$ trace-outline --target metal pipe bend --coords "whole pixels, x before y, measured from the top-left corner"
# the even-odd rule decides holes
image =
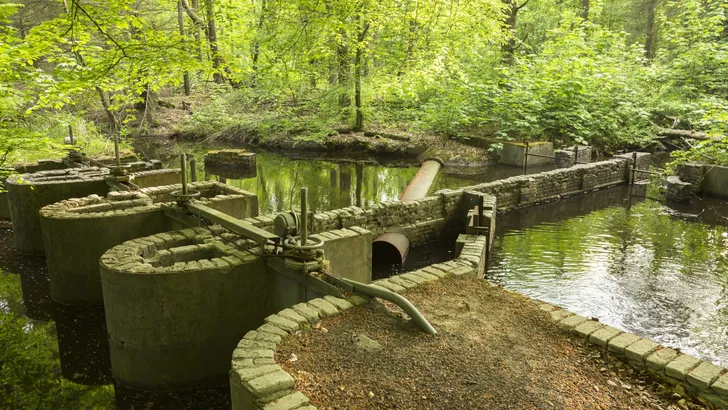
[[[338,278],[340,279],[353,287],[353,291],[369,296],[375,297],[389,301],[395,304],[404,310],[422,330],[429,334],[434,335],[438,333],[434,328],[412,303],[402,296],[394,292],[381,288],[355,281],[344,278]]]

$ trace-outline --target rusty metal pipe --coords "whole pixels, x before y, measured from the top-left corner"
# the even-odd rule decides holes
[[[409,252],[410,246],[410,241],[406,236],[400,233],[390,232],[382,235],[372,242],[373,263],[378,264],[403,265]],[[422,163],[420,169],[410,182],[400,197],[401,202],[408,202],[424,198],[427,194],[439,171],[444,165],[441,159],[434,158],[426,160]]]
[[[410,182],[400,197],[401,202],[407,202],[423,198],[426,196],[440,169],[443,165],[441,160],[437,159],[428,159],[422,163],[420,168],[417,173]]]

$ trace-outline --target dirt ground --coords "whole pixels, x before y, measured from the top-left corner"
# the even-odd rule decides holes
[[[403,314],[395,305],[374,302],[321,322],[312,329],[288,337],[276,352],[276,361],[296,378],[296,388],[304,393],[321,409],[671,409],[702,408],[683,400],[648,378],[575,339],[552,323],[549,316],[529,300],[476,278],[459,276],[409,291],[406,295],[430,321],[439,333],[435,336],[426,335],[403,318]]]

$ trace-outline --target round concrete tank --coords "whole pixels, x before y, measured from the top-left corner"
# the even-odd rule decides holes
[[[74,169],[51,171],[43,171],[30,174],[12,175],[7,179],[8,199],[16,249],[21,253],[30,254],[44,254],[44,248],[39,210],[43,207],[70,198],[88,196],[92,194],[105,195],[110,190],[104,179],[108,173],[108,169],[102,168],[79,168]]]
[[[271,277],[264,262],[248,252],[238,250],[213,237],[209,228],[191,228],[128,241],[109,250],[101,258],[101,277],[113,377],[122,385],[145,390],[172,390],[204,385],[223,383],[228,380],[231,356],[237,344],[246,332],[260,326],[265,317],[275,312],[272,305]]]

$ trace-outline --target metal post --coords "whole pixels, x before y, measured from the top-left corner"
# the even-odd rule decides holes
[[[192,155],[191,158],[189,162],[190,166],[190,181],[194,183],[195,182],[197,182],[196,162],[196,158]]]
[[[479,196],[478,207],[478,225],[476,226],[483,226],[483,217],[484,199],[482,195]]]
[[[526,146],[524,155],[524,159],[523,172],[525,176],[527,173],[528,160],[529,150],[529,142],[526,142]]]
[[[118,134],[114,134],[114,146],[115,152],[116,166],[117,168],[121,168],[120,156],[119,145]]]
[[[308,230],[308,224],[307,201],[307,188],[301,188],[301,217],[300,224],[301,222],[300,233],[300,245],[305,246],[307,242]]]
[[[578,155],[579,151],[579,147],[578,144],[576,144],[574,150],[574,165],[576,165],[579,163],[579,159]]]
[[[70,145],[74,146],[75,144],[73,129],[71,124],[69,124],[68,127],[69,135]]]
[[[637,162],[636,164],[637,158],[637,152],[634,152],[633,155],[632,173],[631,178],[631,184],[634,185],[635,181]]]
[[[181,154],[181,164],[182,192],[183,196],[188,194],[187,183],[187,167],[186,154],[182,153],[184,154]]]

